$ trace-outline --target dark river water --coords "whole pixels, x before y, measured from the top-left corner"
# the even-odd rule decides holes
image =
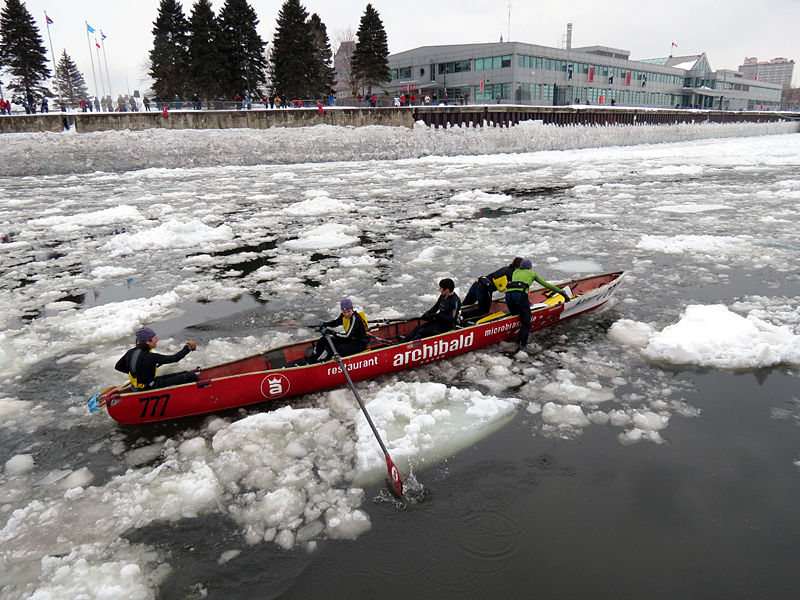
[[[668,445],[622,446],[608,428],[592,427],[578,440],[561,441],[532,435],[529,417],[523,410],[500,431],[440,465],[416,474],[429,496],[401,507],[380,501],[380,490],[369,487],[365,506],[374,526],[356,542],[325,540],[312,555],[303,550],[286,552],[268,544],[249,548],[222,569],[215,561],[220,553],[242,544],[225,517],[191,519],[174,526],[153,526],[130,535],[129,539],[168,548],[176,571],[161,588],[163,598],[183,598],[194,583],[203,582],[210,598],[485,598],[495,595],[508,598],[791,598],[800,584],[800,514],[796,507],[800,488],[796,465],[800,406],[796,376],[778,372],[748,373],[690,372],[673,375],[695,386],[687,401],[703,411],[701,418],[681,419],[670,425]],[[771,418],[772,408],[790,408],[790,418]]]

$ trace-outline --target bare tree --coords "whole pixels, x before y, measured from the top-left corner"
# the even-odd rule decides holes
[[[355,49],[356,43],[356,34],[352,27],[349,26],[333,32],[333,45],[335,46],[334,57],[334,66],[336,81],[336,88],[337,96],[341,98],[350,97],[356,97],[360,83],[357,77],[352,73],[351,64],[351,57]]]

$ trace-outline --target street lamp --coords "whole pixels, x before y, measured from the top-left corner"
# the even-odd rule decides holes
[[[246,75],[247,85],[245,101],[246,108],[250,108],[250,101],[249,78],[249,60],[245,58],[244,64]]]

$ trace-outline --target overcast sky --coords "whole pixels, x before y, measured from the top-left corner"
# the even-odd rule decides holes
[[[674,55],[707,54],[712,69],[736,69],[746,56],[767,60],[781,56],[800,63],[800,0],[673,0],[666,2],[646,2],[642,0],[566,0],[543,2],[514,0],[511,8],[510,39],[559,48],[568,22],[574,23],[573,46],[603,45],[630,50],[632,60],[668,56],[673,42],[678,45]],[[49,28],[57,61],[64,48],[81,69],[92,93],[95,89],[85,23],[106,35],[105,48],[113,94],[128,93],[140,88],[144,63],[153,44],[152,30],[160,0],[26,0],[25,4],[37,22],[49,54],[50,48],[44,16],[45,10],[54,23]],[[425,45],[494,42],[509,35],[508,0],[372,0],[387,30],[390,52],[398,52]],[[367,2],[351,0],[309,0],[302,3],[310,13],[318,12],[333,42],[336,33],[348,27],[356,31]],[[278,11],[284,0],[250,0],[260,20],[258,31],[265,41],[272,40]],[[90,37],[98,88],[101,93],[100,67],[105,86],[109,87],[101,50],[99,64],[94,45],[95,34]],[[183,0],[184,13],[189,17],[195,0]],[[216,12],[225,1],[211,1]],[[795,86],[800,79],[795,67]]]

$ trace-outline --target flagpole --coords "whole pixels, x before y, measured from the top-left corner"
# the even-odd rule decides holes
[[[107,63],[107,59],[104,45],[104,41],[106,37],[100,29],[101,37],[101,41],[103,56],[105,62],[106,74],[109,87],[109,97],[113,99],[113,93],[111,85],[109,72]]]
[[[54,78],[56,82],[59,95],[60,104],[63,103],[63,99],[60,84],[58,77],[57,70],[57,65],[55,59],[52,42],[50,31],[50,20],[45,10],[46,23],[48,35],[48,38],[51,50],[51,56],[53,61],[54,69]]]
[[[88,22],[85,22],[86,26],[87,38],[87,42],[89,46],[90,52],[90,58],[92,66],[93,73],[93,77],[95,86],[96,98],[99,94],[98,90],[96,74],[94,66],[93,57],[91,49],[91,42],[89,36],[89,29]]]
[[[102,72],[102,68],[100,60],[100,47],[96,40],[95,41],[96,50],[98,57],[98,68],[100,71],[100,79],[103,93],[103,97],[105,97],[105,84],[103,81]]]

